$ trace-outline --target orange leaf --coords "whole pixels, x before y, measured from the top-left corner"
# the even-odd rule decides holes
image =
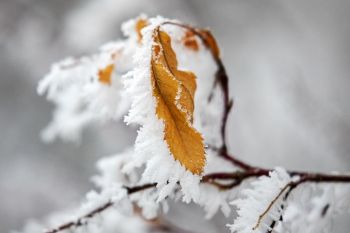
[[[138,43],[141,44],[142,39],[142,35],[141,30],[149,24],[148,20],[144,18],[139,18],[136,23],[135,25],[135,29],[137,33],[138,38],[137,39]]]
[[[109,85],[111,85],[111,79],[112,73],[114,69],[114,64],[110,64],[108,65],[103,69],[99,70],[98,74],[99,78],[99,81],[102,83]]]
[[[184,46],[194,51],[198,51],[199,48],[198,41],[197,41],[195,33],[193,31],[187,30],[185,34],[183,38],[182,37],[182,41],[184,45]]]
[[[205,155],[202,135],[192,127],[194,106],[194,98],[196,87],[196,77],[192,72],[182,71],[177,69],[178,66],[176,56],[171,46],[171,39],[168,34],[156,28],[153,35],[154,43],[152,52],[151,67],[151,78],[153,93],[156,99],[156,113],[159,118],[163,120],[165,128],[164,131],[164,138],[174,158],[178,161],[188,170],[194,174],[202,174],[205,164]]]

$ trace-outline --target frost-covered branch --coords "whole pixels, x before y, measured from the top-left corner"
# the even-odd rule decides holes
[[[285,224],[281,225],[282,216],[286,213],[286,218],[293,222],[298,216],[292,208],[299,205],[295,200],[287,200],[294,189],[305,183],[333,183],[350,183],[350,174],[333,174],[291,171],[280,168],[265,168],[250,164],[229,153],[227,145],[227,120],[233,104],[229,91],[229,79],[220,56],[220,51],[214,37],[209,30],[193,27],[175,20],[165,19],[161,17],[151,18],[141,16],[124,24],[122,29],[127,39],[107,44],[102,47],[98,54],[77,59],[67,59],[53,66],[50,73],[41,81],[38,90],[39,94],[47,94],[47,98],[56,104],[53,120],[43,133],[43,137],[47,142],[57,137],[68,140],[75,140],[79,139],[81,129],[96,122],[103,123],[107,121],[124,119],[127,124],[140,125],[134,145],[122,153],[103,159],[97,163],[101,174],[93,179],[101,191],[100,195],[94,192],[87,195],[94,204],[79,217],[45,233],[54,233],[87,225],[92,221],[96,215],[107,212],[123,200],[128,210],[136,206],[142,216],[149,220],[157,218],[160,207],[165,214],[169,208],[167,200],[180,200],[185,203],[192,202],[204,208],[208,219],[220,210],[227,217],[231,210],[228,201],[237,207],[238,216],[230,227],[233,232],[244,233],[259,233],[272,232],[272,229],[295,226]],[[334,210],[336,204],[324,199],[338,195],[335,191],[322,190],[314,196],[324,193],[325,197],[319,197],[312,206],[316,216],[321,212],[321,217]],[[238,195],[233,189],[240,186]],[[318,218],[314,217],[310,222]]]
[[[95,217],[96,215],[101,213],[114,205],[113,201],[109,200],[109,201],[102,205],[92,210],[88,213],[80,217],[73,221],[68,222],[57,227],[49,230],[46,230],[45,233],[55,233],[59,232],[75,227],[79,227],[84,225],[87,224],[88,219]],[[156,184],[147,184],[138,186],[130,187],[125,187],[126,190],[128,195],[145,190],[151,188],[155,187]]]
[[[284,200],[286,200],[292,190],[302,184],[307,182],[326,183],[326,182],[343,183],[350,182],[350,175],[335,175],[316,173],[301,172],[291,171],[287,171],[290,175],[299,177],[298,180],[287,183],[279,192],[269,204],[267,207],[259,216],[256,223],[253,228],[254,231],[260,226],[261,222],[275,204],[280,197],[284,194]],[[220,189],[225,190],[233,188],[237,186],[247,179],[253,177],[265,176],[274,171],[272,170],[255,168],[251,170],[239,171],[231,173],[214,173],[203,176],[202,181],[204,183],[208,183],[218,187]],[[81,217],[73,221],[68,222],[56,228],[44,232],[47,233],[55,233],[74,227],[78,227],[87,224],[87,220],[104,211],[114,205],[113,201],[108,201],[108,202],[98,207]],[[157,184],[146,184],[144,185],[129,187],[125,187],[129,195],[151,188],[155,188]],[[229,181],[232,183],[226,184],[222,184],[215,181]]]

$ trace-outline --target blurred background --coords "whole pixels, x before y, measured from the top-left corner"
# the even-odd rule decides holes
[[[231,93],[235,100],[235,105],[229,121],[230,150],[250,163],[267,166],[284,166],[291,169],[323,171],[350,171],[350,42],[350,0],[292,0],[225,0],[221,1],[203,0],[126,0],[0,0],[0,218],[0,233],[20,229],[28,218],[39,219],[51,212],[64,209],[80,202],[84,194],[93,187],[88,178],[96,173],[95,162],[99,157],[121,151],[135,139],[135,133],[120,121],[98,128],[85,130],[81,144],[69,144],[60,141],[50,144],[42,144],[39,134],[50,120],[53,107],[42,97],[36,95],[36,85],[49,69],[52,63],[70,55],[78,56],[96,51],[101,44],[121,37],[120,26],[122,22],[143,12],[150,16],[161,15],[197,25],[211,28],[222,49],[224,62],[230,77]],[[340,228],[336,232],[349,232]]]

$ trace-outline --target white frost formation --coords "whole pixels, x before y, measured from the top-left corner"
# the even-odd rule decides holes
[[[71,230],[91,233],[104,232],[123,232],[127,233],[152,231],[150,224],[131,212],[135,211],[147,219],[154,219],[167,212],[169,208],[168,201],[193,202],[203,207],[207,218],[212,218],[220,209],[227,218],[231,211],[228,201],[237,207],[237,216],[230,228],[232,232],[243,233],[264,233],[270,230],[271,225],[275,220],[274,231],[283,233],[325,232],[332,219],[340,210],[349,211],[348,189],[338,186],[321,186],[297,189],[299,198],[289,197],[287,206],[284,198],[289,189],[290,182],[294,182],[299,178],[292,178],[283,168],[277,168],[267,176],[263,176],[251,182],[245,182],[242,186],[249,184],[248,188],[242,190],[238,199],[235,191],[229,190],[223,191],[207,183],[201,183],[201,176],[193,174],[182,166],[171,154],[167,144],[164,139],[164,124],[156,115],[156,104],[151,85],[150,74],[151,54],[153,42],[152,35],[154,28],[169,20],[159,17],[147,19],[144,15],[124,23],[122,29],[126,39],[121,41],[109,43],[101,48],[97,54],[76,59],[69,58],[53,65],[50,72],[41,81],[38,87],[38,93],[46,96],[48,100],[54,104],[55,108],[52,121],[43,132],[43,139],[48,142],[58,138],[70,141],[79,141],[82,129],[93,124],[122,119],[128,124],[140,125],[135,143],[121,153],[101,159],[97,164],[100,175],[91,178],[99,190],[89,192],[83,205],[75,211],[73,216],[66,214],[73,212],[59,213],[48,218],[45,225],[51,227],[73,220],[106,203],[113,201],[114,205],[95,217],[82,220],[90,222],[85,226]],[[197,78],[193,127],[202,134],[206,145],[206,163],[204,174],[219,172],[235,172],[235,167],[217,155],[217,150],[222,144],[220,130],[223,110],[222,95],[219,85],[214,85],[217,66],[213,58],[202,42],[197,38],[199,47],[198,52],[185,47],[182,40],[185,34],[185,29],[167,24],[160,27],[171,36],[172,46],[177,56],[179,69],[192,71]],[[129,195],[126,187],[137,186],[156,183],[154,187]],[[101,81],[99,72],[109,66],[114,66],[109,82]],[[42,225],[33,222],[27,225],[23,232],[38,232],[42,230]],[[137,22],[140,18],[147,20],[148,25],[141,30],[142,36],[141,42],[136,28]],[[279,221],[283,213],[283,222]]]
[[[270,228],[270,224],[274,221],[279,221],[280,217],[283,212],[283,208],[280,206],[284,205],[284,195],[288,190],[287,186],[292,180],[291,178],[285,170],[281,168],[277,168],[272,172],[270,172],[269,176],[263,176],[251,182],[250,187],[241,191],[243,197],[233,201],[232,204],[236,206],[238,210],[237,211],[238,216],[232,225],[228,225],[232,232],[243,233],[266,233]]]

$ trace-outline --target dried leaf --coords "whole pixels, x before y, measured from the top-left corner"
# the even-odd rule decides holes
[[[111,80],[112,82],[111,78],[114,68],[114,64],[110,64],[108,65],[103,69],[99,70],[98,74],[99,78],[99,81],[102,83],[109,85],[111,85]]]
[[[198,51],[199,49],[199,45],[197,40],[196,37],[195,33],[193,31],[187,30],[183,38],[182,37],[182,41],[184,45],[184,46],[194,51]]]
[[[149,24],[148,20],[145,18],[140,18],[136,21],[135,28],[135,29],[137,33],[137,40],[140,45],[142,40],[142,35],[141,30]]]
[[[169,147],[170,151],[176,160],[180,162],[185,168],[195,174],[202,174],[205,163],[205,155],[202,135],[192,127],[194,106],[194,96],[196,88],[196,77],[192,72],[182,71],[177,69],[177,62],[176,55],[171,46],[171,39],[168,34],[157,28],[154,32],[154,43],[152,52],[151,69],[151,77],[153,93],[157,100],[156,113],[159,118],[163,120],[165,126],[164,133],[164,138]]]
[[[220,51],[216,41],[214,37],[210,31],[205,29],[201,29],[197,31],[201,36],[204,42],[206,47],[210,49],[213,55],[216,59],[219,58],[220,54]]]

